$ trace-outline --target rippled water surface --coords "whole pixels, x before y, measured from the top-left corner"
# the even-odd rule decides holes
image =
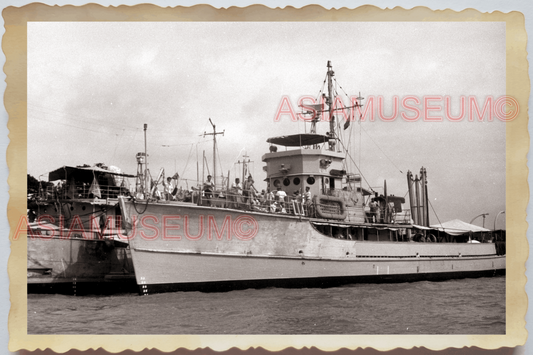
[[[130,294],[103,296],[28,295],[28,334],[505,334],[505,277],[454,280],[443,282],[424,282],[389,284],[360,284],[324,289],[284,289],[280,288],[252,289],[218,293],[180,292],[141,296]]]

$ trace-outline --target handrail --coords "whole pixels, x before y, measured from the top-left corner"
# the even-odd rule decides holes
[[[97,197],[102,199],[113,198],[117,198],[122,195],[126,196],[130,194],[130,192],[127,188],[119,186],[103,185],[99,185],[98,190],[91,190],[91,184],[77,184],[73,187],[69,183],[61,186],[47,186],[45,190],[40,191],[38,199],[42,200],[59,199],[63,200],[66,199],[89,199]]]

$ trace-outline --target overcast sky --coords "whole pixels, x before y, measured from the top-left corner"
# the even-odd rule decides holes
[[[147,137],[150,169],[155,176],[163,166],[168,176],[177,171],[185,178],[196,180],[196,161],[205,149],[211,170],[212,140],[201,136],[205,131],[212,132],[209,117],[225,136],[217,136],[220,158],[218,173],[231,171],[231,180],[239,172],[236,162],[245,151],[251,159],[256,186],[264,189],[261,156],[269,151],[266,138],[305,131],[304,122],[293,122],[285,115],[276,123],[274,118],[282,97],[288,96],[297,112],[297,99],[304,95],[316,96],[322,87],[328,59],[332,62],[341,95],[384,96],[385,115],[392,113],[392,97],[446,95],[451,96],[452,112],[457,115],[460,96],[473,96],[482,105],[488,95],[497,98],[505,94],[505,23],[424,22],[402,23],[336,23],[268,22],[264,23],[186,22],[181,23],[95,22],[28,22],[28,172],[36,177],[62,166],[102,163],[119,167],[125,172],[134,174],[136,170],[135,153],[144,151],[143,124],[148,123]],[[400,196],[407,194],[406,174],[408,169],[417,174],[423,165],[427,170],[430,201],[438,216],[431,212],[431,224],[458,218],[468,222],[480,213],[490,213],[484,226],[491,228],[499,211],[505,210],[505,124],[498,120],[479,122],[422,122],[407,122],[400,117],[392,122],[362,122],[343,132],[352,143],[350,151],[370,185],[380,193],[386,178],[388,192]],[[318,126],[319,134],[328,131],[328,123]],[[499,217],[497,227],[505,227],[504,218]],[[482,225],[479,217],[474,224]]]

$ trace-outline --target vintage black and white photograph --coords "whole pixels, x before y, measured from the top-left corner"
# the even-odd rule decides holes
[[[27,334],[334,334],[345,335],[506,334],[506,123],[518,117],[519,102],[506,94],[506,22],[220,22],[28,22],[27,40],[27,186],[28,192],[27,281]]]

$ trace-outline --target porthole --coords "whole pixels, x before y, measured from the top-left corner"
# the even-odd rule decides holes
[[[290,184],[290,180],[289,178],[285,178],[283,181],[284,186],[289,186]]]
[[[295,185],[299,185],[300,183],[300,179],[299,177],[295,177],[293,180],[293,184]]]
[[[313,185],[315,182],[315,178],[313,177],[309,177],[307,178],[307,182],[309,185]]]
[[[275,188],[281,187],[280,181],[277,179],[275,180],[274,180],[273,184]]]

